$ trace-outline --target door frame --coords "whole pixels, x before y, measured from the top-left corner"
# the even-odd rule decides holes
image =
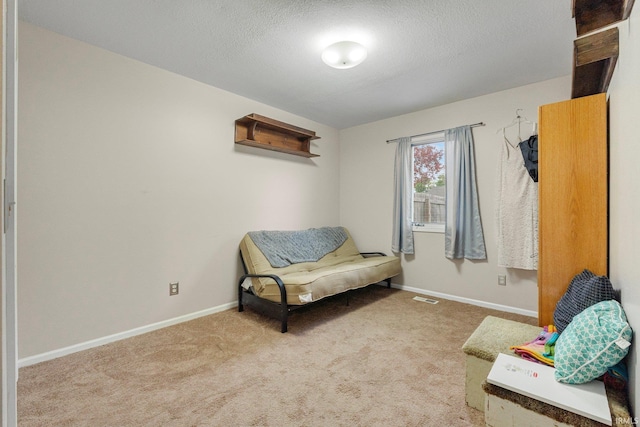
[[[3,187],[2,191],[3,211],[0,217],[2,221],[1,269],[2,291],[0,304],[2,333],[2,426],[11,427],[17,425],[17,385],[18,375],[17,302],[16,259],[17,255],[16,234],[16,206],[17,126],[17,15],[17,0],[2,0],[2,17],[1,21],[2,43],[2,69],[1,124],[2,148],[0,152],[0,163],[2,167]]]

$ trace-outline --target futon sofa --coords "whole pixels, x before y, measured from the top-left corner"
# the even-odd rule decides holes
[[[390,288],[392,277],[400,273],[401,269],[399,257],[387,256],[381,252],[360,253],[346,227],[325,227],[295,231],[257,231],[247,233],[240,243],[240,255],[244,271],[238,283],[238,310],[242,312],[245,304],[281,320],[281,332],[287,332],[288,314],[295,309],[333,295],[385,281]]]

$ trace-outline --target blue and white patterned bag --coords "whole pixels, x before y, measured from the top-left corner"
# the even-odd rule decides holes
[[[622,360],[628,352],[632,336],[632,331],[622,307],[615,299],[598,303],[589,307],[574,317],[572,321],[560,335],[555,346],[555,379],[561,382],[573,384],[579,384],[588,382],[601,376],[610,368]]]

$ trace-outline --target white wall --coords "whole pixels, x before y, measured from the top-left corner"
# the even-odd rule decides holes
[[[503,138],[496,130],[513,122],[517,108],[530,120],[537,121],[537,110],[540,105],[570,98],[570,76],[496,93],[340,131],[341,181],[340,205],[342,222],[362,244],[363,249],[383,249],[390,253],[393,191],[393,169],[395,144],[386,144],[386,140],[480,122],[484,122],[486,126],[473,128],[480,207],[488,258],[487,262],[451,261],[444,257],[444,234],[414,232],[415,256],[402,255],[403,276],[395,281],[405,286],[512,307],[520,310],[537,312],[537,277],[535,271],[497,268],[495,227],[496,168]],[[507,272],[507,287],[497,286],[497,275]]]
[[[236,282],[240,273],[238,243],[246,231],[258,229],[288,229],[334,225],[339,223],[339,150],[337,130],[285,112],[21,22],[19,34],[20,67],[19,72],[19,254],[19,355],[20,359],[236,301]],[[321,139],[313,142],[312,151],[321,156],[312,160],[233,144],[235,119],[254,112],[316,131]],[[180,295],[168,297],[168,283],[180,281]]]
[[[629,360],[631,401],[637,417],[640,407],[640,379],[637,374],[638,364],[638,332],[640,332],[640,263],[638,259],[640,236],[640,180],[638,176],[638,167],[640,156],[640,134],[637,127],[640,110],[640,16],[639,5],[636,5],[630,18],[619,25],[620,56],[609,91],[610,127],[610,277],[615,287],[621,289],[622,303],[635,335]]]

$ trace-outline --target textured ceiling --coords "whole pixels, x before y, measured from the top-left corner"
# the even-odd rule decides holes
[[[571,15],[571,0],[359,0],[311,0],[301,1],[269,0],[18,0],[18,11],[20,19],[62,34],[340,129],[535,82],[570,74],[575,25]],[[321,50],[329,44],[344,39],[357,41],[366,46],[369,52],[366,61],[353,69],[339,70],[328,67],[321,60]]]

